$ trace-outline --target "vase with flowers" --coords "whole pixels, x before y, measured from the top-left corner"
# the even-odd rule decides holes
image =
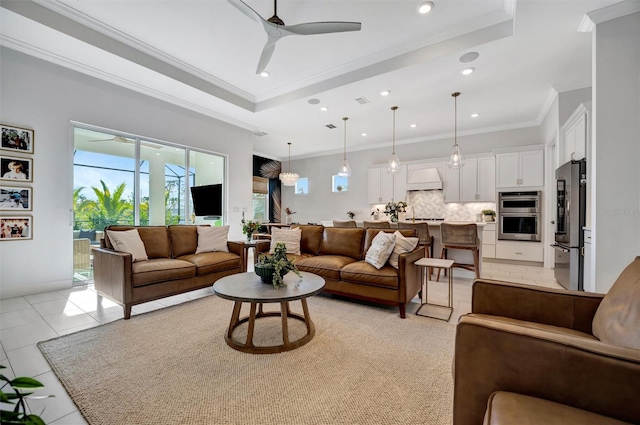
[[[296,212],[291,210],[289,207],[287,207],[285,208],[286,218],[286,224],[291,224],[291,215],[296,214]]]
[[[245,234],[247,238],[247,241],[251,241],[253,233],[257,232],[261,226],[262,224],[261,222],[252,220],[245,220],[244,215],[243,213],[243,217],[241,221],[242,225],[242,230],[243,234]]]
[[[392,222],[398,222],[398,214],[406,212],[407,203],[403,201],[395,202],[391,201],[385,205],[384,214],[389,215]]]
[[[254,270],[257,275],[261,277],[262,282],[266,283],[270,283],[277,289],[287,284],[283,281],[283,277],[290,271],[293,271],[297,276],[302,277],[300,272],[292,261],[286,256],[286,245],[283,243],[277,243],[274,249],[274,253],[269,256],[262,254],[254,267]]]

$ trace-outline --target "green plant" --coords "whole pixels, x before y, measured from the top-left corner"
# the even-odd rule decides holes
[[[385,205],[384,214],[389,215],[392,222],[398,222],[398,213],[402,212],[406,212],[407,203],[403,201],[395,202],[391,201]]]
[[[39,399],[53,397],[53,395],[45,396],[32,396],[33,391],[44,388],[44,385],[35,379],[27,377],[18,377],[11,380],[0,374],[0,381],[4,382],[0,389],[0,402],[8,404],[15,404],[15,408],[11,410],[0,409],[0,422],[3,424],[15,424],[44,425],[45,423],[38,415],[27,413],[28,409],[25,399]],[[4,392],[7,385],[14,391],[9,392]],[[6,369],[4,365],[0,365],[0,369]]]
[[[485,215],[495,216],[496,214],[497,213],[493,210],[487,209],[481,211],[482,214]]]
[[[256,232],[261,227],[262,223],[258,221],[249,220],[245,220],[244,216],[241,221],[242,225],[242,230],[243,234],[247,235],[248,238],[250,238],[252,234]]]
[[[275,289],[285,285],[283,279],[283,275],[292,270],[297,276],[302,277],[300,272],[292,261],[286,256],[286,245],[280,242],[276,244],[273,255],[269,256],[262,254],[259,259],[255,267],[270,268],[274,270],[272,283]]]

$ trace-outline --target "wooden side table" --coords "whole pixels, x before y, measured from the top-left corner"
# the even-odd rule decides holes
[[[421,305],[415,315],[434,318],[442,320],[449,321],[453,311],[453,275],[452,275],[454,260],[430,258],[424,258],[417,260],[414,264],[422,268],[423,287]],[[428,280],[427,271],[432,268],[444,269],[448,270],[449,285],[448,306],[428,302]]]
[[[248,267],[248,257],[249,249],[254,247],[254,266],[257,261],[256,248],[259,244],[270,244],[270,240],[253,240],[251,241],[243,241],[243,247],[244,251],[242,268],[242,272],[246,272]]]

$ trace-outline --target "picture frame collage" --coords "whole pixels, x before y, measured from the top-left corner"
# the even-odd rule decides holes
[[[35,136],[34,130],[1,124],[0,126],[0,241],[8,241],[29,240],[33,239],[33,218],[31,214],[24,213],[33,211],[33,187],[27,184],[33,183],[33,160]]]

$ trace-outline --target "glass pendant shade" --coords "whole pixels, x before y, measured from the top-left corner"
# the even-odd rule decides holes
[[[395,120],[396,110],[398,109],[397,105],[390,108],[393,112],[393,126],[392,149],[392,155],[388,163],[387,170],[388,173],[395,174],[399,172],[400,168],[400,161],[395,151],[395,131],[396,125]]]
[[[344,145],[343,162],[341,166],[338,170],[337,175],[343,177],[347,177],[351,176],[351,168],[347,160],[346,153],[346,122],[348,119],[348,117],[343,117],[344,125]]]
[[[279,175],[279,178],[283,186],[294,186],[297,182],[299,178],[299,174],[297,173],[293,173],[291,172],[290,161],[290,154],[291,142],[288,142],[289,148],[289,156],[288,160],[289,166],[289,171],[284,173],[282,171]]]
[[[460,92],[455,92],[451,94],[454,98],[454,144],[451,151],[450,157],[446,165],[451,169],[458,169],[463,167],[464,163],[464,159],[460,148],[457,142],[457,98],[460,94]]]

